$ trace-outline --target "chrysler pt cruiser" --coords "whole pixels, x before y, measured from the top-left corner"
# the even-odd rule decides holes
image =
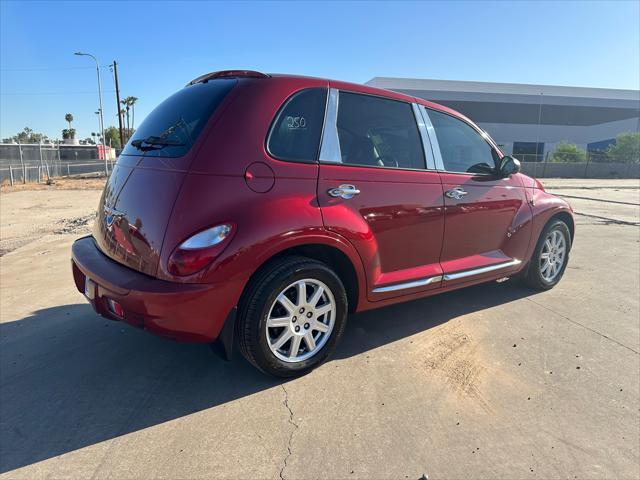
[[[176,340],[217,344],[227,356],[236,344],[250,362],[266,373],[286,377],[303,374],[326,360],[342,337],[349,314],[516,275],[535,289],[550,289],[560,281],[568,262],[575,227],[571,208],[565,201],[545,192],[539,182],[519,172],[519,161],[503,154],[491,138],[468,118],[446,107],[398,93],[339,81],[245,71],[222,71],[199,76],[154,109],[128,142],[108,179],[98,207],[93,234],[75,241],[72,250],[73,281],[99,314]]]

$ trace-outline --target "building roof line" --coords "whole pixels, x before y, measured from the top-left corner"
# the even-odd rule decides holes
[[[446,91],[477,93],[494,93],[510,95],[533,95],[594,98],[631,100],[640,102],[640,90],[611,89],[596,87],[584,87],[528,84],[447,80],[386,77],[375,77],[365,83],[366,85],[393,90],[413,90]]]

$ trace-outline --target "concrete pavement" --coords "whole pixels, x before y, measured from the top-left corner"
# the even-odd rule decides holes
[[[640,227],[579,214],[576,240],[568,269],[560,286],[544,294],[527,290],[514,281],[489,284],[352,316],[343,343],[332,360],[303,378],[285,382],[260,375],[238,355],[230,364],[212,355],[206,346],[181,345],[96,316],[73,286],[69,266],[69,246],[78,234],[46,234],[0,258],[0,478],[373,478],[579,478],[640,478],[640,277]],[[598,202],[598,218],[628,219],[621,203]],[[621,201],[634,202],[638,192],[631,187]],[[589,215],[593,207],[588,203],[580,207]],[[10,194],[3,194],[2,204],[11,203]],[[604,198],[613,198],[614,192],[601,192]]]

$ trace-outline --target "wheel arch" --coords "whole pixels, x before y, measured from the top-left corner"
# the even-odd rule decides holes
[[[537,244],[543,231],[548,224],[555,220],[561,220],[566,224],[569,230],[572,244],[575,233],[575,221],[570,207],[564,202],[557,198],[543,193],[542,201],[538,202],[533,217],[533,229],[531,238],[526,256],[526,265],[522,270],[526,272]]]
[[[347,294],[349,312],[352,313],[356,311],[360,301],[361,285],[361,278],[351,258],[341,249],[325,243],[311,242],[286,247],[273,254],[259,265],[250,276],[243,289],[239,304],[244,299],[255,280],[259,275],[275,261],[287,256],[296,257],[304,257],[316,260],[327,265],[334,270],[343,283]]]
[[[575,223],[574,218],[570,212],[563,210],[554,214],[548,219],[543,228],[551,222],[555,220],[560,220],[564,222],[567,226],[569,230],[571,238],[571,242],[573,243],[574,236],[575,232]]]

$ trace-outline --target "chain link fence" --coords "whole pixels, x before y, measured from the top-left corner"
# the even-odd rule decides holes
[[[14,185],[20,183],[47,182],[50,178],[94,173],[105,174],[105,161],[100,159],[98,148],[93,145],[37,144],[0,144],[0,183]],[[640,178],[640,152],[623,157],[604,152],[570,152],[554,150],[543,154],[514,153],[514,157],[521,161],[523,173],[538,178]],[[109,159],[106,166],[107,174],[113,169],[115,159]]]
[[[113,169],[114,160],[107,160],[106,167],[104,160],[99,158],[98,147],[90,145],[30,144],[0,144],[0,183],[4,185],[14,185],[20,183],[46,182],[55,177],[59,177],[93,173],[105,173],[105,167],[108,173]]]
[[[523,173],[538,178],[640,178],[640,159],[634,155],[630,157],[620,157],[602,152],[574,153],[562,152],[561,155],[554,152],[550,152],[545,155],[527,154],[514,154],[514,157],[521,161]]]

